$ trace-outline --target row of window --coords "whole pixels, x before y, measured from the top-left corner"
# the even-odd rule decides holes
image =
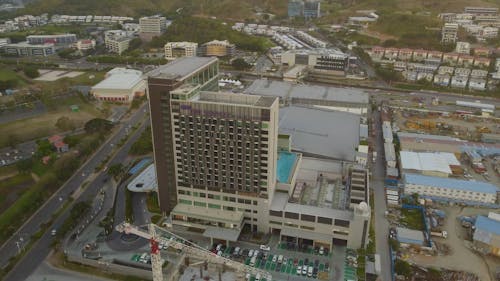
[[[332,225],[344,227],[348,227],[350,226],[350,222],[346,220],[338,219],[334,219],[325,217],[309,215],[305,214],[300,214],[292,212],[284,212],[284,217],[286,218],[304,221],[309,222],[315,222],[328,225]],[[270,210],[269,214],[271,216],[283,218],[283,212],[281,211],[276,211]]]

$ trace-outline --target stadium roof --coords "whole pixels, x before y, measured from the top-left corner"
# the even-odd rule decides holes
[[[477,181],[470,181],[454,179],[437,177],[427,176],[415,174],[406,173],[404,176],[406,184],[411,184],[429,186],[433,186],[437,187],[467,191],[479,192],[493,194],[497,194],[498,188],[494,185],[489,183]]]
[[[449,165],[460,166],[460,162],[459,162],[454,154],[450,153],[438,152],[434,153],[428,152],[421,152],[401,151],[400,154],[402,169],[406,170],[429,171],[436,171],[448,174],[453,174]]]
[[[142,72],[136,70],[132,70],[126,71],[120,68],[120,71],[111,71],[107,74],[112,74],[99,83],[92,87],[92,90],[101,89],[129,90],[143,80],[142,76]]]
[[[276,96],[283,99],[288,98],[296,98],[316,100],[336,101],[337,102],[361,104],[365,106],[369,103],[369,95],[364,91],[352,88],[331,87],[312,85],[298,85],[287,82],[267,80],[259,79],[261,80],[255,80],[244,92],[248,94],[267,96]]]
[[[354,161],[355,157],[355,150],[359,143],[359,135],[360,117],[354,114],[336,111],[325,110],[297,107],[293,107],[280,108],[279,134],[284,134],[291,135],[291,145],[293,150],[317,156],[323,156],[341,160]]]

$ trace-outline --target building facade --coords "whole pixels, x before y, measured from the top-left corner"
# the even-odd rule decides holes
[[[169,42],[164,46],[165,52],[165,57],[168,61],[169,60],[181,57],[192,57],[197,55],[197,51],[198,45],[197,43],[189,42]]]
[[[201,55],[204,56],[213,56],[217,57],[232,56],[235,54],[236,49],[235,45],[226,40],[221,41],[219,40],[215,40],[205,43],[201,46]]]
[[[116,53],[120,55],[129,48],[130,41],[132,40],[132,37],[130,37],[128,32],[121,30],[110,30],[105,32],[105,37],[104,35],[106,49],[110,52],[112,53]]]
[[[458,24],[450,23],[445,23],[445,24],[442,29],[441,36],[441,43],[447,44],[454,43],[456,42],[457,38],[458,28]]]
[[[55,45],[56,46],[68,46],[76,42],[77,38],[75,34],[61,34],[59,35],[30,35],[26,37],[27,43],[35,45],[46,44],[50,43]]]
[[[55,45],[50,43],[46,44],[40,44],[36,45],[30,44],[26,42],[19,42],[21,43],[9,44],[5,44],[1,49],[4,54],[14,56],[49,56],[55,54]]]
[[[152,16],[148,17],[143,17],[139,19],[140,30],[139,35],[142,40],[146,41],[150,41],[153,37],[158,36],[164,33],[166,29],[167,25],[167,21],[165,17],[159,16]]]

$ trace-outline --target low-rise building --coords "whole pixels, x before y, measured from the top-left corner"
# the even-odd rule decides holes
[[[169,42],[164,46],[165,52],[165,58],[168,60],[177,58],[182,57],[189,57],[196,56],[197,54],[197,50],[198,44],[193,42]]]
[[[393,66],[394,70],[399,71],[403,71],[407,70],[407,62],[403,61],[397,61],[395,62],[394,62]]]
[[[440,66],[438,69],[438,74],[447,74],[452,75],[454,73],[454,69],[456,68],[449,66]]]
[[[455,75],[454,75],[451,80],[451,87],[456,88],[460,88],[464,89],[466,86],[468,81],[468,77],[467,76]]]
[[[438,85],[439,86],[445,86],[443,87],[449,86],[451,77],[450,74],[438,74],[434,76],[434,81],[433,79],[434,84]]]
[[[454,43],[456,42],[458,30],[458,24],[452,23],[445,23],[442,29],[441,34],[441,42],[445,44]]]
[[[496,204],[497,200],[497,194],[498,190],[496,186],[489,183],[476,181],[469,181],[456,179],[436,177],[407,173],[403,175],[404,185],[404,194],[409,195],[416,193],[422,197],[442,201],[447,201],[474,205],[489,204]]]
[[[444,54],[443,55],[443,61],[444,63],[448,63],[452,65],[455,65],[457,63],[459,56],[459,54],[457,53],[446,53]]]
[[[381,59],[382,58],[385,56],[385,48],[378,46],[373,46],[370,52],[372,57],[375,58]]]
[[[487,78],[488,72],[487,70],[477,69],[473,69],[470,74],[471,78]]]
[[[404,151],[400,151],[400,168],[402,173],[417,173],[430,176],[447,177],[451,176],[454,170],[460,167],[461,164],[453,153],[443,152],[422,152]]]
[[[423,60],[427,59],[428,53],[428,51],[423,49],[417,49],[419,50],[414,50],[413,55],[413,60],[416,61],[425,61]]]
[[[27,43],[35,45],[46,44],[50,43],[57,47],[67,47],[71,45],[77,41],[77,38],[75,34],[58,34],[56,35],[30,35],[26,37]]]
[[[17,43],[7,44],[2,47],[1,50],[4,54],[14,56],[49,56],[55,54],[55,46],[51,43],[35,45],[24,42]]]
[[[489,67],[491,60],[489,58],[483,57],[476,57],[474,61],[474,66],[477,66],[487,68]]]
[[[73,47],[80,51],[87,51],[95,48],[96,44],[96,41],[92,39],[81,39],[83,40],[78,40],[77,42],[73,44]]]
[[[385,58],[389,59],[390,60],[396,60],[398,57],[399,53],[399,49],[397,48],[386,48],[385,51]]]
[[[473,236],[473,243],[475,248],[479,250],[485,254],[488,254],[496,256],[500,256],[500,214],[490,213],[487,217],[482,215],[477,216],[475,223],[475,230]]]
[[[443,52],[437,51],[429,51],[427,55],[427,58],[430,59],[438,60],[439,62],[441,61],[443,56]]]
[[[201,48],[201,52],[202,56],[217,56],[215,57],[233,56],[235,53],[236,49],[235,45],[226,40],[221,41],[219,40],[215,40],[202,44]]]
[[[498,37],[498,27],[497,27],[485,26],[487,27],[483,27],[481,33],[480,37],[483,39],[487,39],[494,38]]]
[[[456,45],[455,51],[456,53],[469,55],[470,53],[470,43],[468,42],[457,42]]]
[[[397,161],[396,155],[395,148],[393,143],[385,142],[384,145],[385,159],[387,167],[394,168],[396,167]]]
[[[405,48],[401,48],[403,49],[399,49],[398,59],[408,61],[406,60],[411,60],[413,55],[413,49]]]
[[[478,78],[471,78],[469,81],[469,89],[471,90],[484,91],[486,88],[486,79]]]
[[[399,243],[416,246],[424,246],[425,244],[425,237],[423,231],[419,230],[415,230],[401,227],[397,227],[396,230],[396,237]]]
[[[477,56],[483,56],[487,57],[491,55],[491,49],[486,47],[476,47],[478,48],[474,48],[474,55]]]
[[[459,65],[468,66],[472,66],[474,63],[474,57],[469,55],[460,55],[457,62]]]
[[[115,68],[107,73],[106,78],[102,81],[91,88],[91,93],[97,100],[116,102],[128,103],[132,101],[135,96],[141,96],[145,94],[146,88],[146,82],[142,76],[142,72],[137,70],[121,68]]]
[[[467,68],[459,68],[457,67],[454,74],[458,76],[463,76],[467,77],[470,76],[471,72],[471,69]]]

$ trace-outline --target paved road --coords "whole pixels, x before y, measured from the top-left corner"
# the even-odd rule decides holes
[[[102,161],[112,152],[113,148],[112,144],[116,143],[125,136],[128,126],[133,126],[143,120],[146,110],[146,105],[144,105],[126,121],[123,121],[120,130],[110,138],[87,163],[82,166],[78,172],[69,180],[22,226],[18,232],[25,236],[29,237],[38,230],[41,223],[49,221],[54,213],[60,208],[71,194],[80,187],[87,178]],[[5,280],[24,280],[44,259],[48,254],[50,250],[50,245],[53,239],[47,231],[41,238],[21,260],[6,277]],[[72,203],[90,200],[94,197],[100,189],[104,180],[109,177],[104,173],[100,173],[95,178],[83,191],[80,197]],[[0,248],[0,264],[4,267],[7,263],[9,258],[17,253],[17,249],[16,242],[19,238],[19,234],[16,234]],[[139,137],[147,122],[146,121],[143,125],[116,154],[111,161],[110,165],[123,162],[127,156],[128,151],[133,142]],[[65,212],[54,222],[51,228],[58,228],[69,215],[69,210],[72,208],[67,208]]]
[[[384,188],[385,168],[384,158],[381,156],[384,155],[382,133],[380,118],[380,114],[377,110],[373,115],[375,121],[374,124],[374,129],[376,134],[375,139],[375,150],[378,156],[372,172],[372,178],[371,185],[374,192],[375,227],[376,239],[376,252],[381,256],[381,280],[386,281],[391,280],[390,260],[388,240],[389,224],[384,215],[386,209],[387,209],[385,197],[386,197]]]

